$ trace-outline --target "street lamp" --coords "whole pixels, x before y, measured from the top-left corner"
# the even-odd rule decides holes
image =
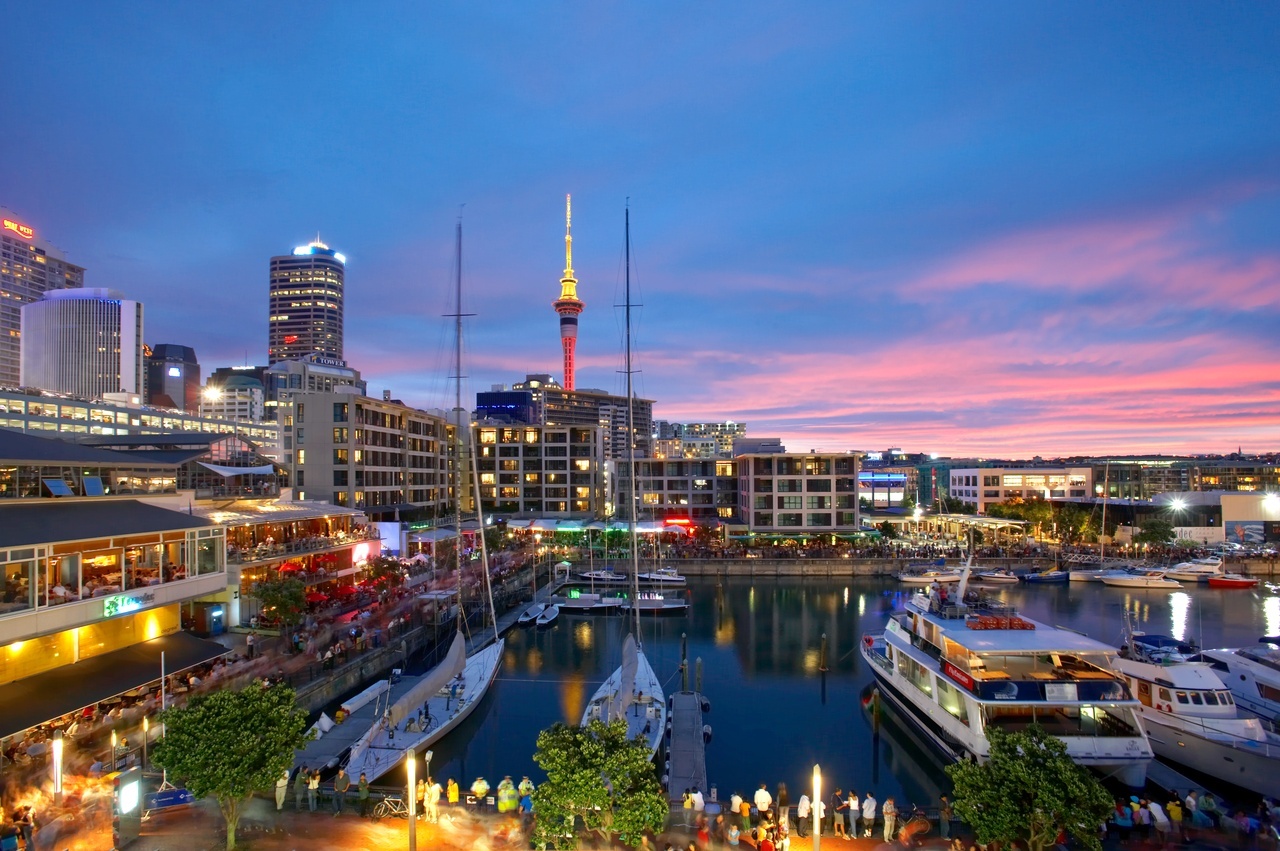
[[[52,744],[52,763],[54,803],[59,806],[62,802],[63,786],[63,764],[64,742],[63,731],[59,729],[55,732]]]
[[[117,761],[117,752],[118,738],[116,730],[112,730],[111,735],[111,753],[112,771],[114,772],[118,770]]]
[[[822,799],[821,794],[821,779],[820,766],[815,764],[813,770],[813,803],[811,807],[811,812],[813,824],[813,851],[820,851],[820,842],[822,822],[818,815]]]
[[[408,782],[407,799],[409,827],[409,851],[416,851],[416,760],[414,750],[410,747],[406,752],[406,762]]]
[[[428,787],[432,784],[431,773],[431,764],[433,756],[433,751],[429,749],[424,753],[425,764],[424,773],[427,779]],[[426,794],[430,797],[431,791],[429,787]],[[424,804],[426,799],[424,797]]]
[[[142,723],[143,734],[142,745],[143,754],[142,757],[142,769],[145,773],[147,765],[148,740],[149,734],[149,717],[144,715]]]

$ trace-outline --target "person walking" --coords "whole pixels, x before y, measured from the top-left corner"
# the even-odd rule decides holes
[[[308,779],[308,800],[310,812],[315,812],[317,808],[317,802],[320,783],[320,774],[318,769],[312,771]]]
[[[897,812],[896,806],[893,796],[888,796],[882,808],[883,824],[883,839],[885,843],[892,842],[896,826]]]
[[[297,773],[294,780],[295,802],[295,807],[296,811],[301,812],[303,808],[303,804],[306,793],[309,776],[308,767],[304,764]]]
[[[359,807],[359,813],[362,818],[367,818],[370,794],[369,785],[366,774],[362,772],[359,777],[359,781],[357,787],[357,795]]]
[[[275,798],[277,811],[282,811],[289,784],[289,770],[285,769],[282,773],[281,777],[277,780],[275,788]]]
[[[939,825],[940,835],[943,840],[948,840],[950,837],[951,822],[954,817],[954,809],[947,795],[940,796],[939,817]]]
[[[339,768],[338,774],[335,777],[333,782],[334,802],[334,816],[337,817],[342,813],[345,805],[345,797],[351,785],[350,778],[346,773],[344,768]]]
[[[861,811],[863,823],[863,834],[864,838],[870,838],[876,819],[877,802],[872,793],[868,791],[865,798],[862,803]]]
[[[439,817],[439,804],[442,793],[442,786],[431,777],[427,777],[426,800],[426,813],[428,820],[432,823],[438,823]]]

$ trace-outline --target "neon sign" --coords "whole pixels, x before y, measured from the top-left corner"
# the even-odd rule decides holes
[[[9,219],[3,219],[3,230],[10,231],[25,239],[30,240],[34,238],[34,232],[31,227]]]
[[[108,618],[142,609],[144,606],[155,602],[156,598],[154,593],[146,592],[135,595],[116,595],[105,598],[103,602],[104,617]]]

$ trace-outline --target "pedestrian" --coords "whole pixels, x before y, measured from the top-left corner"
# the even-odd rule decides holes
[[[888,796],[882,808],[883,824],[883,839],[886,844],[892,841],[896,825],[897,810],[893,796]]]
[[[700,789],[694,786],[692,793],[692,807],[696,817],[705,811],[705,799]]]
[[[531,796],[535,790],[535,786],[527,776],[523,776],[521,781],[517,788],[518,792],[521,797],[527,796]]]
[[[1131,796],[1130,805],[1133,812],[1134,824],[1141,843],[1145,845],[1149,840],[1151,829],[1151,822],[1150,813],[1147,808],[1145,799],[1140,799],[1136,796]]]
[[[359,805],[359,813],[362,818],[367,818],[370,794],[369,785],[366,774],[362,772],[359,777],[357,789],[357,794]]]
[[[731,847],[738,847],[740,843],[740,837],[741,831],[736,823],[731,823],[726,832],[726,838],[727,844]]]
[[[1157,801],[1147,801],[1146,805],[1151,817],[1151,824],[1155,831],[1159,845],[1163,848],[1167,843],[1171,825],[1170,821],[1162,806]]]
[[[35,819],[32,806],[25,805],[17,812],[15,820],[23,839],[24,847],[24,851],[34,851],[33,835],[35,830]]]
[[[345,797],[351,785],[349,776],[345,772],[345,768],[339,768],[338,774],[335,777],[333,782],[334,802],[334,816],[336,817],[341,814],[345,804]]]
[[[289,770],[285,769],[282,773],[281,777],[277,779],[275,790],[275,799],[277,807],[277,811],[282,811],[289,784]]]
[[[1205,791],[1201,795],[1198,807],[1199,811],[1203,813],[1212,823],[1215,828],[1220,826],[1222,813],[1212,793]]]
[[[939,828],[941,838],[945,840],[949,839],[950,835],[951,822],[954,817],[954,810],[952,805],[947,796],[943,795],[940,799],[939,814]]]
[[[455,779],[451,777],[447,779],[446,788],[446,797],[447,803],[451,806],[456,806],[459,801],[460,791],[459,786]]]
[[[736,790],[731,796],[729,803],[729,811],[731,814],[731,821],[737,823],[742,826],[740,813],[743,800],[739,793]]]
[[[424,807],[426,792],[426,782],[424,778],[419,777],[416,784],[414,794],[416,805],[415,811],[420,819],[424,811]]]
[[[780,782],[777,787],[777,794],[775,802],[774,801],[777,814],[777,821],[779,825],[784,825],[788,824],[790,800],[785,782]]]
[[[294,780],[295,802],[295,807],[296,811],[301,812],[303,808],[303,803],[307,788],[307,783],[309,776],[308,767],[304,764],[297,773]]]
[[[1177,794],[1175,792],[1166,803],[1165,808],[1170,824],[1170,831],[1175,842],[1186,842],[1183,805]]]
[[[717,813],[711,829],[711,835],[717,843],[725,843],[727,836],[727,824],[723,813]]]
[[[752,804],[749,800],[743,799],[739,805],[740,826],[744,831],[749,830],[751,823],[751,816]]]
[[[767,784],[761,783],[758,790],[754,793],[754,802],[757,813],[757,819],[762,818],[767,811],[771,808],[773,801],[772,796],[767,789]]]
[[[691,788],[686,788],[682,795],[682,826],[689,827],[693,825],[693,800]]]
[[[846,808],[844,813],[846,821],[846,834],[849,839],[857,838],[859,831],[859,821],[861,808],[858,793],[851,789],[846,797]]]
[[[473,783],[470,790],[477,806],[484,806],[486,802],[485,800],[490,787],[487,782],[483,777],[478,777]]]
[[[1117,799],[1112,815],[1112,821],[1116,828],[1119,836],[1119,841],[1122,846],[1127,846],[1131,838],[1133,827],[1133,813],[1127,801]]]
[[[427,807],[426,812],[428,819],[431,823],[438,823],[439,817],[439,804],[442,792],[441,785],[429,776],[426,792],[426,803]]]
[[[257,639],[256,633],[251,630],[246,638],[246,658],[250,660],[254,658]]]
[[[308,779],[308,794],[309,810],[315,813],[317,806],[317,802],[320,783],[320,774],[318,769],[312,771]]]
[[[877,802],[872,793],[868,791],[862,805],[861,810],[864,830],[863,834],[864,838],[870,838],[875,822],[876,816]]]
[[[825,803],[819,798],[814,798],[811,803],[812,809],[812,821],[813,831],[815,836],[820,836],[822,824],[825,816]]]
[[[845,828],[845,816],[848,809],[848,800],[841,788],[837,787],[831,797],[831,804],[833,811],[833,836],[837,838],[849,838]]]
[[[810,817],[810,801],[807,794],[802,794],[797,804],[796,823],[796,833],[798,837],[803,838],[808,837],[808,820]]]

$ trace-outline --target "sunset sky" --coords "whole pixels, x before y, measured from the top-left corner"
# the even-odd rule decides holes
[[[193,345],[204,368],[266,361],[268,258],[320,236],[347,257],[346,358],[370,383],[420,408],[449,403],[454,222],[463,211],[468,394],[533,373],[561,373],[555,300],[563,265],[564,194],[574,194],[574,265],[582,300],[578,385],[621,393],[624,208],[631,205],[637,386],[662,420],[745,420],[752,436],[780,436],[791,450],[885,449],[1009,457],[1105,452],[1220,452],[1280,450],[1280,5],[1261,3],[112,3],[56,1],[8,7],[0,63],[7,103],[0,129],[0,202],[87,270],[86,285],[114,287],[145,303],[147,342]]]

